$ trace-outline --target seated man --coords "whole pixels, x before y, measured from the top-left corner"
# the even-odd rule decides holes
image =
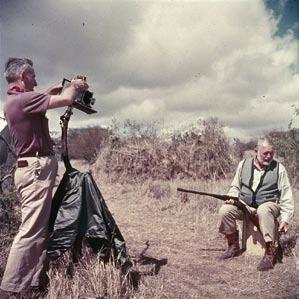
[[[275,243],[276,226],[275,223],[279,216],[279,231],[287,231],[294,212],[294,203],[290,183],[284,166],[273,159],[274,151],[272,144],[267,139],[263,138],[258,140],[256,151],[256,157],[243,160],[239,163],[238,167],[230,188],[228,195],[236,196],[243,200],[251,207],[255,208],[259,222],[261,232],[266,244],[265,254],[257,268],[260,271],[265,271],[273,268],[276,262],[275,255],[277,247]],[[238,232],[236,226],[236,220],[244,220],[244,213],[234,205],[232,200],[228,200],[220,209],[219,213],[221,218],[221,223],[219,228],[219,232],[225,235],[228,241],[228,249],[221,257],[221,259],[227,259],[239,255],[240,252]]]

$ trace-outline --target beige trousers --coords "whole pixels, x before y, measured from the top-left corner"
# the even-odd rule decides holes
[[[28,161],[28,166],[17,168],[15,174],[15,185],[20,196],[22,219],[19,231],[14,240],[10,251],[1,285],[1,289],[7,291],[18,292],[29,289],[32,286],[36,286],[40,285],[40,280],[45,273],[48,262],[46,255],[46,249],[48,234],[48,223],[51,209],[52,193],[58,166],[56,156],[49,157],[34,157],[18,159]]]
[[[274,202],[266,202],[262,204],[257,208],[257,214],[261,231],[265,242],[271,242],[275,240],[276,234],[276,220],[280,214],[280,208],[278,204]],[[219,232],[223,234],[230,234],[236,232],[237,229],[236,224],[236,220],[243,220],[244,216],[243,212],[234,205],[229,204],[225,204],[220,208],[219,213],[221,221],[219,229]]]

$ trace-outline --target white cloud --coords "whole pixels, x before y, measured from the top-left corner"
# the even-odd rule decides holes
[[[24,14],[21,9],[26,5],[20,3],[13,9],[8,5],[5,11],[7,15],[3,22],[5,28],[10,28],[9,32],[1,35],[6,44],[2,49],[1,60],[2,66],[7,57],[14,55],[32,57],[35,62],[42,89],[63,77],[70,77],[77,74],[86,74],[97,101],[96,107],[99,111],[98,115],[88,116],[78,112],[72,119],[72,124],[77,127],[89,124],[107,124],[112,118],[146,120],[162,120],[166,128],[183,126],[201,117],[217,116],[226,123],[228,132],[244,137],[259,134],[263,131],[275,128],[285,128],[293,113],[291,105],[296,103],[299,91],[298,74],[293,73],[297,60],[296,40],[290,31],[284,38],[274,36],[279,21],[266,10],[262,1],[137,1],[120,2],[100,1],[63,1],[57,6],[54,1],[28,1]],[[57,119],[58,113],[50,111],[50,118]],[[30,40],[23,38],[30,33]]]

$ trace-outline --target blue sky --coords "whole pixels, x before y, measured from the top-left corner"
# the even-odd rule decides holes
[[[279,23],[278,24],[278,30],[276,33],[277,35],[282,36],[290,29],[294,30],[296,37],[299,38],[299,1],[297,0],[280,1],[278,0],[266,0],[266,5],[269,10],[272,10],[276,17],[280,19]]]
[[[294,113],[293,105],[298,105],[299,84],[298,63],[298,1],[229,0],[197,1],[134,1],[62,0],[58,1],[52,0],[0,0],[0,63],[3,67],[8,57],[27,57],[33,59],[39,85],[36,90],[42,92],[65,77],[70,78],[79,74],[87,75],[90,88],[97,100],[94,107],[99,111],[96,115],[88,116],[77,110],[71,122],[71,127],[83,127],[95,125],[109,125],[114,118],[120,121],[128,119],[144,122],[154,121],[160,124],[161,130],[183,130],[204,118],[217,117],[225,124],[225,130],[230,136],[245,139],[262,135],[272,129],[286,129]],[[63,108],[47,112],[51,130],[59,130],[59,117],[63,112]],[[2,76],[0,80],[1,87],[0,116],[6,96],[7,84]],[[6,124],[0,120],[0,126]]]

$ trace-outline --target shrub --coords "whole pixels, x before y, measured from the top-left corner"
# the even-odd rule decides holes
[[[113,181],[144,181],[150,178],[154,180],[168,180],[176,178],[191,178],[218,179],[226,176],[235,168],[236,162],[234,147],[230,144],[229,140],[225,135],[223,131],[223,126],[215,117],[207,120],[198,122],[196,127],[192,127],[186,133],[173,134],[170,136],[158,136],[154,124],[149,124],[148,128],[134,122],[126,122],[122,130],[117,127],[113,129],[105,148],[101,151],[97,161],[94,167],[96,171],[102,170]]]
[[[97,127],[92,127],[80,129],[70,129],[68,132],[68,150],[70,159],[75,159],[84,160],[92,164],[96,159],[97,156],[111,133],[108,129],[99,127],[95,126]]]
[[[293,128],[293,122],[295,118],[299,116],[299,109],[293,106],[294,110],[294,116],[289,123],[287,131],[273,131],[268,134],[268,136],[271,141],[276,149],[277,153],[283,160],[283,162],[286,167],[291,180],[294,186],[298,186],[299,182],[298,183],[299,167],[299,129]]]
[[[298,186],[299,159],[299,130],[293,129],[284,132],[278,131],[274,131],[270,132],[268,136],[275,148],[278,155],[281,159],[287,169],[289,176],[291,180],[294,185]]]

